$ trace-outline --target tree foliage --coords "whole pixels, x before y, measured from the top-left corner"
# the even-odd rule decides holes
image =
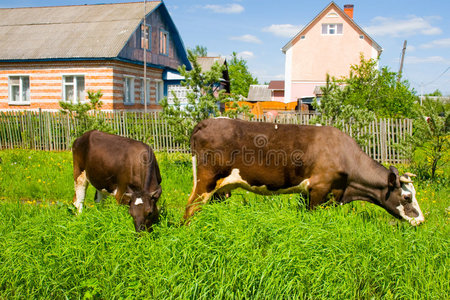
[[[107,132],[111,132],[112,130],[110,126],[106,124],[104,119],[96,117],[101,108],[104,103],[100,100],[103,95],[101,90],[95,91],[91,91],[89,90],[87,91],[89,102],[85,103],[75,103],[60,101],[59,104],[61,108],[61,112],[68,115],[72,118],[76,120],[79,125],[75,128],[71,134],[73,138],[77,138],[87,131],[95,129]]]
[[[423,106],[418,106],[419,116],[414,123],[414,134],[409,144],[422,155],[416,155],[415,162],[417,169],[424,174],[420,174],[422,177],[435,179],[438,169],[442,168],[449,163],[450,155],[450,111],[448,106],[441,100],[433,100],[426,98],[423,102]]]
[[[191,52],[198,57],[206,57],[207,55],[207,47],[199,45],[196,45],[194,49],[191,49]]]
[[[173,129],[173,134],[176,141],[187,145],[193,129],[197,123],[212,116],[225,116],[234,117],[241,113],[248,113],[249,109],[247,106],[241,107],[237,105],[238,97],[232,94],[226,94],[224,90],[219,89],[224,67],[217,62],[212,66],[210,71],[203,72],[197,60],[197,55],[192,51],[188,49],[188,58],[192,65],[192,70],[188,71],[184,65],[178,69],[184,80],[180,83],[189,90],[186,95],[187,103],[182,104],[174,93],[174,103],[169,103],[166,97],[161,102],[164,117]],[[231,102],[234,109],[223,112],[220,111],[220,104]]]
[[[257,78],[253,77],[251,73],[249,72],[247,64],[245,60],[237,57],[237,53],[233,51],[230,61],[228,62],[229,76],[230,76],[231,92],[236,95],[240,95],[246,97],[248,96],[249,86],[253,84],[258,84]]]
[[[315,103],[316,110],[321,113],[323,122],[326,120],[334,126],[341,128],[345,126],[351,126],[352,136],[362,145],[367,137],[362,132],[363,127],[367,125],[377,117],[396,118],[411,118],[415,116],[414,103],[416,99],[414,92],[410,87],[407,81],[397,81],[397,76],[395,72],[391,72],[387,67],[377,68],[378,61],[374,59],[365,60],[362,54],[359,65],[352,65],[348,77],[339,78],[327,76],[327,81],[326,85],[323,89],[323,96],[320,103]]]

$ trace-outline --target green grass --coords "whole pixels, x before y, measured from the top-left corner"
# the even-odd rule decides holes
[[[136,234],[126,207],[116,205],[112,198],[99,205],[93,203],[93,188],[88,189],[87,208],[81,216],[75,216],[72,208],[73,186],[70,152],[61,153],[15,150],[0,152],[0,251],[0,299],[59,298],[98,298],[103,299],[122,298],[189,299],[233,298],[272,299],[286,298],[327,299],[447,299],[449,294],[449,236],[450,208],[449,187],[428,182],[418,183],[416,187],[421,207],[426,216],[426,222],[417,228],[396,220],[383,210],[373,205],[359,202],[309,211],[298,205],[301,199],[296,195],[264,197],[237,190],[227,201],[206,205],[194,218],[189,227],[179,226],[184,207],[192,187],[192,177],[189,156],[177,154],[158,154],[163,180],[163,195],[160,200],[163,217],[153,233]]]

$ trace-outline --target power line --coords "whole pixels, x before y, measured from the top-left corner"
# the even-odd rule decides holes
[[[446,67],[448,68],[446,69],[435,79],[429,82],[430,83],[423,84],[423,86],[426,86],[431,84],[435,82],[443,76],[450,68],[450,67]]]

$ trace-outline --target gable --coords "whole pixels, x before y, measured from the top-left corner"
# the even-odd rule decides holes
[[[181,65],[185,65],[187,70],[191,70],[191,65],[187,58],[187,54],[183,42],[173,21],[164,4],[161,4],[152,11],[146,16],[145,25],[149,27],[150,43],[147,47],[147,63],[157,67],[162,66],[175,70]],[[143,62],[143,46],[141,42],[143,21],[141,20],[137,25],[134,31],[125,45],[117,56],[122,59]],[[166,49],[168,49],[167,53],[161,53],[160,47],[163,42]],[[160,34],[165,33],[168,39],[162,42]]]
[[[322,24],[331,24],[335,23],[344,22],[358,34],[364,36],[364,39],[379,53],[381,53],[382,49],[364,30],[355,23],[353,19],[349,17],[346,13],[333,2],[332,2],[323,10],[308,24],[298,33],[282,48],[282,52],[284,53],[306,35],[310,31],[317,26],[322,26]],[[336,28],[336,30],[343,30],[341,29]],[[320,31],[324,30],[321,27]]]

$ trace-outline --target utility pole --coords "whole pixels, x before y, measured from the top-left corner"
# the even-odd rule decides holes
[[[147,36],[151,33],[147,31],[146,24],[146,0],[144,0],[144,9],[143,28],[143,32],[141,30],[141,34],[143,33],[144,37],[143,39],[144,41],[144,45],[143,49],[144,57],[143,59],[144,63],[144,78],[143,82],[144,94],[144,109],[145,115],[147,112],[147,79],[146,75],[147,67],[147,45],[149,38],[149,36]]]
[[[405,51],[406,53],[407,40],[405,40],[403,46],[401,58],[400,67],[399,69],[397,81],[400,82],[402,76],[402,72],[404,61]]]

